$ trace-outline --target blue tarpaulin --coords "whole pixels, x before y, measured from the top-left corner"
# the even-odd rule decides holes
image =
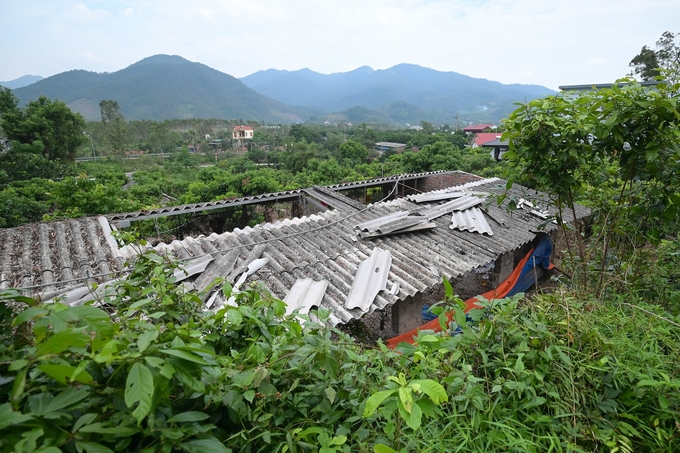
[[[515,284],[505,297],[510,297],[518,293],[527,291],[535,282],[536,276],[534,270],[535,265],[547,270],[551,267],[550,259],[553,249],[552,241],[547,234],[542,234],[539,242],[535,247],[533,252],[524,266]]]

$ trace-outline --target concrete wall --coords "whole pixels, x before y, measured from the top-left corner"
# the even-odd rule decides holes
[[[443,284],[438,286],[424,293],[418,293],[394,304],[391,309],[387,308],[384,312],[377,311],[370,315],[365,316],[362,320],[371,333],[382,338],[390,338],[417,328],[423,324],[422,314],[423,304],[432,305],[444,299],[444,293]],[[464,300],[492,289],[490,285],[490,280],[493,270],[493,264],[480,272],[472,270],[457,278],[451,282],[455,293]]]
[[[391,338],[416,328],[423,324],[422,315],[423,304],[432,305],[444,299],[444,292],[443,285],[439,285],[424,293],[419,293],[412,297],[408,297],[383,311],[377,311],[361,319],[373,335],[383,338]],[[534,245],[532,241],[514,250],[504,253],[494,261],[469,271],[462,275],[451,280],[454,293],[464,300],[494,289],[510,275],[519,262]]]
[[[508,278],[513,271],[515,266],[515,259],[516,251],[511,251],[503,254],[495,260],[493,272],[490,277],[490,289],[495,288],[506,279]]]

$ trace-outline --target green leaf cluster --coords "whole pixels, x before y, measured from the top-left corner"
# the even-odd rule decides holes
[[[617,304],[594,304],[549,295],[521,305],[518,299],[483,303],[482,316],[470,314],[475,320],[454,336],[422,332],[415,345],[402,345],[393,352],[380,343],[367,348],[325,323],[330,313],[320,308],[313,320],[300,315],[285,316],[285,304],[254,287],[234,295],[238,306],[225,305],[213,312],[204,310],[200,297],[173,279],[177,264],[151,251],[140,255],[125,278],[104,286],[103,296],[87,306],[41,305],[11,290],[1,293],[0,352],[0,451],[205,451],[330,452],[407,450],[528,451],[606,451],[616,447],[636,451],[673,451],[680,447],[678,430],[680,371],[677,360],[680,332],[671,324],[640,310]],[[645,310],[663,317],[674,316],[649,306]],[[225,284],[224,297],[231,297],[231,287]]]
[[[583,222],[570,222],[576,230],[577,255],[569,249],[569,255],[581,277],[581,284],[587,287],[594,283],[600,293],[605,286],[605,277],[610,269],[616,269],[647,242],[656,243],[662,238],[676,236],[680,230],[678,220],[680,195],[680,113],[677,96],[680,85],[663,82],[652,88],[644,87],[631,79],[622,79],[610,88],[577,93],[567,92],[521,105],[505,122],[507,130],[502,137],[510,140],[510,151],[503,156],[509,163],[509,184],[518,183],[546,192],[558,212],[555,218],[567,235],[568,228],[563,219],[576,217],[575,204],[580,203],[591,208],[593,239],[587,248],[582,238],[589,233]]]

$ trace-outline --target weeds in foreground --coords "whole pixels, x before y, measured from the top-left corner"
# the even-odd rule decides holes
[[[156,451],[244,452],[455,451],[680,451],[680,332],[677,314],[631,299],[592,303],[575,299],[567,291],[537,296],[532,302],[519,304],[519,297],[487,304],[466,324],[458,336],[421,332],[416,346],[403,344],[394,352],[382,345],[368,349],[337,329],[285,315],[284,303],[253,287],[236,295],[237,307],[226,306],[215,312],[199,311],[200,299],[172,281],[173,264],[151,251],[141,255],[131,274],[94,305],[76,307],[36,304],[12,291],[3,292],[1,308],[6,309],[11,298],[30,305],[18,312],[7,309],[0,323],[0,450],[57,452]],[[329,314],[319,310],[321,320]]]

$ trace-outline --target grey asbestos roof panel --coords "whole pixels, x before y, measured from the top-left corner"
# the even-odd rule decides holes
[[[29,224],[14,228],[0,230],[0,250],[2,254],[0,261],[0,289],[11,287],[39,287],[34,290],[50,299],[59,293],[80,285],[86,280],[100,283],[112,277],[100,276],[122,269],[122,261],[111,247],[112,238],[107,237],[111,233],[103,230],[98,218],[91,217],[46,223]],[[77,282],[71,282],[75,279],[84,279]]]
[[[485,233],[493,237],[493,231],[486,220],[482,211],[482,210],[476,207],[473,207],[462,211],[454,211],[452,214],[452,222],[450,226],[451,229],[457,229],[462,231],[477,232],[483,234]]]
[[[254,202],[270,201],[274,202],[284,200],[297,198],[303,189],[297,189],[295,190],[285,191],[274,193],[269,193],[226,200],[171,206],[143,211],[115,214],[111,214],[106,217],[113,223],[117,223],[125,220],[151,218],[160,217],[170,215],[199,212],[208,210],[225,208],[247,204]]]
[[[427,223],[428,219],[422,216],[408,216],[408,217],[397,219],[382,225],[376,230],[383,234],[388,234],[412,228],[413,227]]]
[[[420,212],[420,214],[426,217],[431,221],[451,212],[465,210],[483,203],[483,199],[475,196],[466,195],[466,196],[450,201],[440,205],[435,205]]]
[[[330,207],[344,212],[353,212],[357,210],[363,209],[365,205],[338,192],[321,186],[316,185],[311,188],[304,189],[305,193],[320,200]]]
[[[405,218],[409,215],[409,211],[398,211],[392,213],[369,220],[359,223],[356,227],[357,229],[371,233],[378,231],[382,225],[393,221],[399,219]]]
[[[311,308],[315,306],[319,306],[328,286],[328,281],[324,280],[316,282],[311,278],[306,278],[302,279],[298,279],[290,290],[282,300],[287,303],[286,314],[290,314],[297,310],[302,314],[308,314]]]
[[[369,258],[361,263],[358,268],[345,304],[346,309],[360,308],[363,312],[367,311],[378,293],[386,288],[387,281],[392,261],[392,256],[390,252],[376,247]]]
[[[450,191],[452,192],[436,193],[426,193],[410,196],[406,198],[416,202],[426,202],[442,200],[458,198],[464,197],[467,193],[460,191]]]

